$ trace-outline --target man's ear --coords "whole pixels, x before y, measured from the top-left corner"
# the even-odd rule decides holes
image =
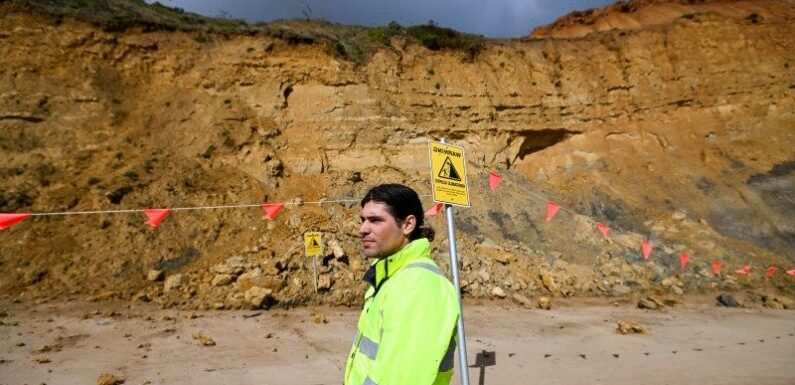
[[[403,221],[402,230],[403,234],[407,236],[413,232],[417,224],[417,220],[415,216],[413,215],[408,215]]]

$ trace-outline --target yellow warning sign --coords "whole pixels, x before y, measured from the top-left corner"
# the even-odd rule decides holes
[[[429,145],[431,172],[432,187],[433,191],[433,201],[468,207],[470,206],[465,166],[465,155],[462,147],[445,144],[439,142],[429,141]]]
[[[305,250],[306,256],[312,257],[315,256],[323,256],[322,237],[322,232],[308,232],[304,234],[305,246]]]

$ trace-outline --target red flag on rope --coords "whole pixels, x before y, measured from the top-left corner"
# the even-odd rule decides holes
[[[263,219],[272,220],[277,216],[280,210],[284,207],[284,203],[266,203],[261,205],[264,212]]]
[[[775,266],[770,266],[767,270],[766,274],[766,278],[771,278],[778,270],[779,269]]]
[[[683,252],[680,256],[679,259],[680,267],[681,271],[684,271],[686,266],[688,263],[690,259],[690,256],[686,253]]]
[[[560,208],[560,205],[559,205],[554,202],[550,200],[550,201],[547,202],[547,206],[546,221],[551,221],[555,216]]]
[[[607,238],[609,230],[609,227],[606,225],[602,223],[597,223],[596,226],[597,228],[604,238]]]
[[[787,274],[791,276],[795,276],[795,268],[792,269],[788,270],[787,269],[786,274]]]
[[[424,216],[427,217],[431,217],[435,216],[439,214],[444,204],[440,203],[436,203],[436,204],[426,211],[425,210]]]
[[[644,260],[648,261],[653,245],[651,241],[649,240],[644,240],[641,245],[642,249]]]
[[[3,230],[9,228],[18,223],[23,221],[32,215],[28,213],[0,213],[0,230]]]
[[[490,172],[489,175],[489,187],[492,192],[494,192],[498,186],[502,181],[502,176],[494,172]]]
[[[148,220],[145,224],[154,228],[160,225],[160,224],[170,212],[172,210],[167,208],[168,209],[145,209],[143,213],[147,216]]]
[[[719,261],[714,261],[712,264],[712,271],[713,275],[718,275],[722,266],[722,263]]]
[[[749,264],[742,267],[742,268],[735,271],[735,273],[740,274],[747,274],[749,273],[751,269],[751,265]]]

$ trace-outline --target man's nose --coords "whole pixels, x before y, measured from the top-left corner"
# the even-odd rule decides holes
[[[369,234],[370,230],[368,225],[366,221],[360,225],[359,231],[362,236]]]

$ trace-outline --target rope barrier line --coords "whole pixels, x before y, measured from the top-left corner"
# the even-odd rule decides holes
[[[129,213],[136,212],[144,212],[146,209],[124,209],[122,210],[106,210],[88,211],[66,212],[31,213],[29,214],[33,216],[83,215],[98,214]],[[180,207],[170,208],[171,211],[189,211],[194,210],[217,209],[261,207],[264,204],[242,204],[240,205],[224,205],[208,206],[186,207]],[[305,204],[310,204],[333,203],[351,201],[359,201],[357,200],[335,200],[333,201],[326,201],[304,202],[300,203],[288,202],[282,203],[286,206]]]
[[[336,199],[332,200],[326,200],[299,202],[270,202],[254,204],[224,205],[199,206],[193,207],[183,207],[167,208],[173,211],[189,211],[194,210],[217,209],[245,208],[260,207],[264,204],[269,203],[280,203],[286,206],[295,206],[317,204],[317,205],[339,203],[360,202],[360,199]],[[105,214],[124,213],[143,212],[148,209],[122,209],[118,210],[75,211],[28,213],[32,216],[55,216],[78,215]],[[428,197],[432,194],[421,194],[420,197]]]
[[[269,202],[253,204],[221,205],[214,205],[189,207],[159,208],[171,211],[191,211],[200,210],[244,208],[263,207],[267,204],[280,204],[284,206],[316,205],[343,203],[359,202],[361,199],[332,199],[328,200],[324,199],[315,201],[297,202],[293,201],[279,202]],[[70,211],[54,212],[39,212],[27,213],[30,217],[55,216],[84,215],[105,214],[130,213],[143,213],[150,209],[121,209],[117,210]],[[606,225],[609,230],[615,233],[640,236],[649,239],[649,235],[644,236],[640,234],[611,227],[591,216],[579,213],[565,206],[555,203],[560,209],[574,215],[586,218],[590,222],[598,226],[601,223]],[[504,177],[500,176],[502,184],[506,182],[508,185],[542,202],[553,202],[550,198],[535,192],[525,187],[519,185]],[[482,189],[482,186],[478,183],[473,183],[473,187]],[[417,194],[421,197],[429,197],[433,194]],[[689,262],[689,255],[688,259],[685,263]],[[658,247],[663,245],[654,245]]]
[[[598,226],[600,223],[606,225],[611,232],[621,234],[638,236],[644,239],[644,243],[651,240],[650,234],[641,234],[627,230],[623,230],[611,227],[605,221],[601,221],[589,215],[579,213],[560,204],[545,196],[535,192],[517,184],[501,175],[497,174],[501,177],[499,184],[503,184],[506,182],[510,186],[522,192],[543,202],[553,202],[557,205],[559,210],[563,210],[570,213],[570,214],[586,218],[590,223]],[[693,260],[691,255],[687,251],[688,249],[680,250],[681,253],[680,258],[685,257],[685,262],[679,262],[685,265],[698,262]],[[772,265],[768,264],[767,271],[760,274],[767,276],[769,280],[778,270],[775,264]],[[782,269],[784,274],[795,276],[791,270]],[[658,249],[665,244],[654,242],[653,247]],[[709,256],[703,258],[704,262],[709,263]],[[750,269],[750,264],[746,264],[742,269]],[[720,263],[720,258],[713,260],[713,263]],[[720,264],[718,268],[727,267]],[[745,271],[743,275],[749,274],[749,271]],[[647,245],[637,245],[642,248]],[[681,270],[684,271],[684,265]],[[739,273],[739,270],[733,273]],[[729,274],[733,271],[727,271]],[[603,237],[607,238],[607,234]],[[476,186],[480,187],[477,183]]]
[[[524,187],[518,185],[509,180],[504,178],[503,181],[508,181],[508,184],[513,187],[524,192],[541,200],[545,203],[553,200],[549,198],[534,192]],[[588,215],[579,213],[565,206],[561,205],[555,201],[555,203],[559,205],[559,209],[570,213],[571,214],[587,218],[594,224],[599,223],[604,223],[604,221],[600,221],[593,217]],[[622,230],[613,227],[609,227],[610,231],[618,233],[626,234],[644,236],[637,233]]]

